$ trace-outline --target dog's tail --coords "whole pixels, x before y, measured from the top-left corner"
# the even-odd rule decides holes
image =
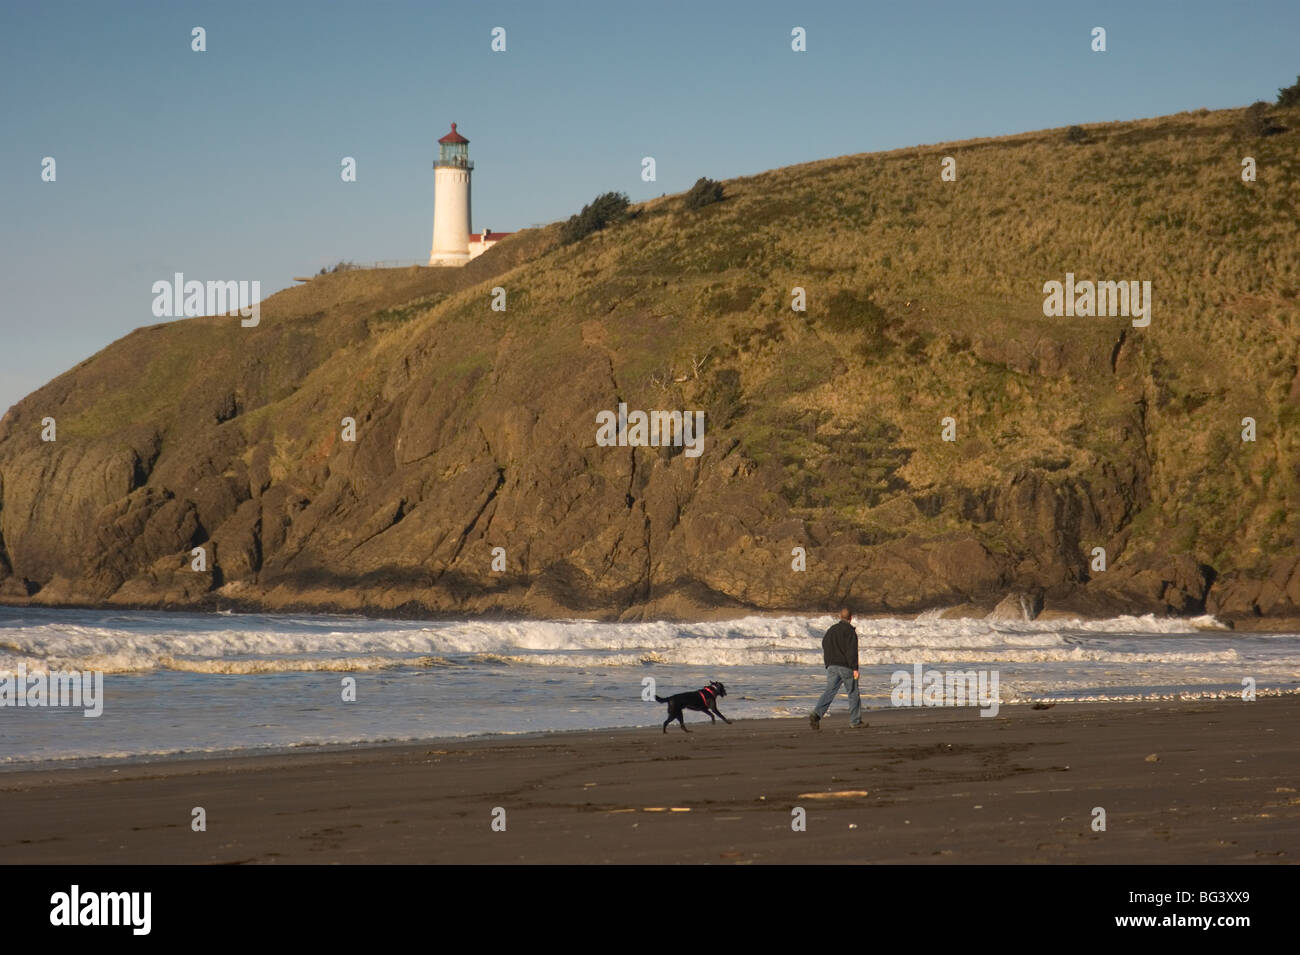
[[[666,703],[670,701],[666,698],[663,698],[655,694],[655,702]]]

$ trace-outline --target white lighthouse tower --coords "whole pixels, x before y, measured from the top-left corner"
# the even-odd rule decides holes
[[[468,157],[468,140],[457,132],[456,123],[452,122],[449,133],[439,140],[439,158],[432,164],[435,171],[435,202],[433,239],[429,262],[429,266],[462,266],[470,260],[471,208],[470,188],[473,164]]]

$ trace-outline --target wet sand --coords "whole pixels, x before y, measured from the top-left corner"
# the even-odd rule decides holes
[[[995,719],[971,709],[922,708],[867,711],[868,729],[850,730],[842,697],[817,733],[802,719],[747,720],[715,725],[689,713],[690,734],[646,728],[455,740],[273,755],[171,760],[77,769],[37,769],[0,772],[0,861],[7,863],[722,863],[1294,863],[1300,860],[1300,696],[1243,701],[1130,704],[1060,704],[1045,710],[1005,705]],[[206,809],[207,832],[191,831],[192,808]],[[1094,806],[1106,810],[1106,832],[1092,830]],[[806,831],[791,829],[796,806],[806,812]],[[492,829],[496,808],[504,809],[505,832]]]

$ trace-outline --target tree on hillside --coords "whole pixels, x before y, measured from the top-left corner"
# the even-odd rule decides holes
[[[1298,76],[1295,84],[1289,87],[1280,88],[1276,105],[1286,107],[1300,105],[1300,76]]]
[[[626,194],[612,191],[600,195],[590,203],[584,206],[581,212],[569,218],[562,229],[562,242],[567,245],[578,241],[586,236],[627,218],[630,201]]]
[[[690,211],[721,200],[725,197],[722,184],[708,178],[700,177],[685,197],[685,207]]]
[[[1079,126],[1073,125],[1067,129],[1066,138],[1067,142],[1074,143],[1083,143],[1088,141],[1088,137],[1086,131]]]

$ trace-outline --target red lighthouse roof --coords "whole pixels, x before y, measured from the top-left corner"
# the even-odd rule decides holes
[[[469,140],[464,137],[457,132],[457,125],[454,121],[451,125],[451,131],[446,135],[437,141],[440,143],[454,143],[459,144],[461,143],[468,144]]]

